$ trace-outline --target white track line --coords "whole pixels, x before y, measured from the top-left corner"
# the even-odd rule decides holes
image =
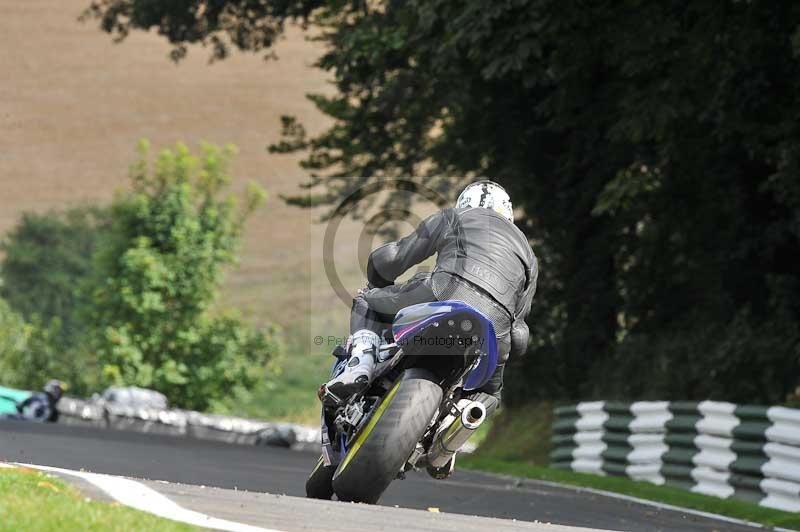
[[[186,523],[197,526],[232,532],[282,532],[274,529],[267,529],[212,517],[202,513],[183,508],[162,494],[139,482],[122,477],[71,470],[39,465],[18,463],[17,465],[81,478],[97,487],[119,502],[127,506],[165,518]]]

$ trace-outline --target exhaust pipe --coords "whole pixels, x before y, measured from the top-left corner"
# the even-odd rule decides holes
[[[440,468],[446,465],[450,459],[463,445],[481,425],[486,418],[486,410],[484,405],[478,401],[463,400],[458,402],[461,409],[461,415],[454,418],[446,428],[441,429],[436,436],[427,457],[427,463],[434,468]]]

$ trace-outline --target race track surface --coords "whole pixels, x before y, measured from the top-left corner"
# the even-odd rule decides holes
[[[187,486],[161,485],[161,491],[197,510],[231,519],[240,514],[242,521],[269,527],[288,519],[296,529],[318,530],[323,523],[330,529],[348,529],[331,525],[340,513],[363,513],[362,520],[352,521],[348,528],[370,530],[352,523],[381,523],[384,530],[406,530],[402,522],[384,520],[393,512],[366,506],[332,502],[300,500],[290,497],[276,498],[267,513],[256,501],[277,495],[304,496],[304,481],[318,458],[313,454],[273,448],[234,445],[164,436],[56,425],[44,425],[0,421],[0,461],[36,464],[183,484]],[[688,531],[750,531],[754,528],[561,487],[467,471],[458,471],[450,480],[437,482],[422,474],[412,474],[405,480],[393,482],[380,502],[382,506],[418,509],[438,508],[439,512],[614,530],[639,531],[673,530]],[[463,518],[454,516],[453,529],[466,530]]]

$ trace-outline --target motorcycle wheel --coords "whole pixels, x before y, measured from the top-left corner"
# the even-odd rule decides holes
[[[310,475],[306,483],[306,494],[307,498],[330,500],[334,493],[332,485],[332,479],[336,470],[336,466],[326,466],[321,456],[315,468]]]
[[[406,462],[424,433],[441,402],[443,393],[430,372],[418,369],[406,370],[375,409],[372,416],[353,442],[348,453],[335,472],[332,483],[333,489],[339,500],[375,504]]]

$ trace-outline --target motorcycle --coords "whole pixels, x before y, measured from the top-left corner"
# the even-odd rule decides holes
[[[319,390],[323,405],[321,420],[322,454],[306,483],[306,493],[309,498],[331,499],[335,493],[339,500],[375,504],[394,479],[403,478],[407,471],[424,468],[435,478],[446,478],[452,470],[453,456],[486,419],[486,410],[483,404],[467,397],[485,384],[495,371],[498,361],[498,347],[493,325],[485,315],[461,301],[438,301],[406,307],[397,314],[387,335],[389,342],[380,347],[373,380],[367,389],[345,399],[334,396],[324,386]],[[333,352],[337,359],[332,371],[332,377],[342,372],[349,357],[342,347]]]

